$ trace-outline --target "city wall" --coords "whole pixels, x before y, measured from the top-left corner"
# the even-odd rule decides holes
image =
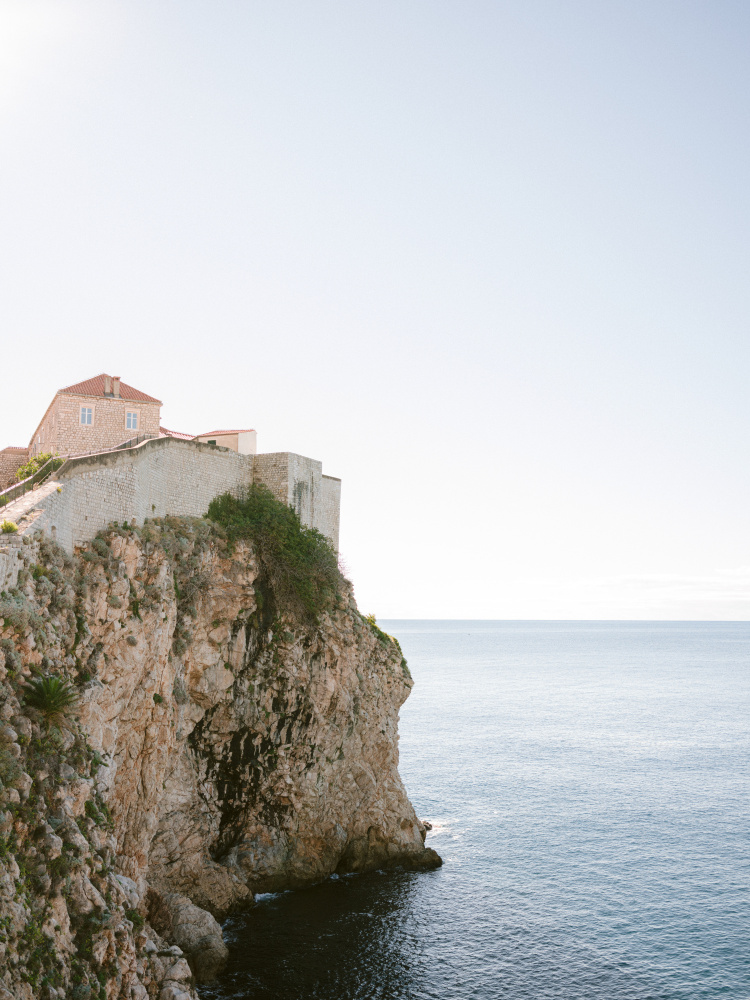
[[[145,441],[134,448],[71,459],[62,466],[53,479],[2,509],[2,517],[18,524],[21,535],[41,530],[69,552],[112,522],[134,521],[141,525],[146,518],[167,516],[203,516],[213,498],[225,492],[238,493],[255,481],[266,483],[278,499],[293,506],[304,524],[324,532],[338,550],[340,481],[322,475],[321,462],[288,453],[253,456],[198,442],[164,437]]]
[[[341,480],[322,474],[322,462],[287,452],[255,455],[254,481],[266,484],[278,499],[293,507],[303,524],[316,528],[329,538],[338,552],[339,544],[339,519]]]

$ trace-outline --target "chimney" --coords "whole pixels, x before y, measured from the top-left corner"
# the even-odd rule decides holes
[[[120,377],[112,377],[113,394],[115,398],[120,398]]]
[[[112,381],[110,376],[106,375],[104,377],[104,395],[106,396],[112,394]]]

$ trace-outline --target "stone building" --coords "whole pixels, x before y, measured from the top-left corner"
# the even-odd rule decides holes
[[[218,430],[198,435],[193,439],[200,442],[225,447],[242,455],[256,454],[257,448],[256,431],[251,429],[243,430]]]
[[[0,490],[7,488],[16,482],[16,471],[29,460],[29,453],[28,448],[10,446],[0,450]]]
[[[14,482],[16,470],[31,457],[47,451],[67,459],[51,478],[21,497],[7,497],[2,515],[17,524],[21,535],[40,529],[70,551],[113,521],[142,523],[145,518],[172,515],[203,516],[213,498],[225,492],[241,493],[254,483],[266,485],[279,500],[293,508],[304,525],[321,531],[338,551],[341,480],[322,473],[322,462],[289,452],[257,454],[255,430],[218,430],[195,436],[166,429],[159,424],[161,402],[114,377],[103,374],[58,391],[33,436],[29,449],[7,447],[0,455],[1,490]]]
[[[161,401],[125,383],[118,377],[103,374],[68,387],[58,390],[33,435],[29,445],[30,456],[48,452],[65,456],[108,450],[138,436],[159,436]]]

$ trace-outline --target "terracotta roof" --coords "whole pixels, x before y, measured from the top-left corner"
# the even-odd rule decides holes
[[[188,434],[182,432],[172,431],[164,427],[160,426],[160,435],[185,440],[194,440],[194,435]]]
[[[197,438],[213,436],[221,436],[252,432],[255,430],[253,429],[242,429],[236,430],[215,430],[194,436]]]
[[[8,446],[1,450],[4,452],[24,452],[24,453],[28,451],[28,447],[16,446]]]
[[[101,374],[92,378],[59,390],[59,392],[90,396],[105,396],[105,379],[113,377]],[[120,380],[120,398],[128,400],[157,403],[163,402],[136,389]]]

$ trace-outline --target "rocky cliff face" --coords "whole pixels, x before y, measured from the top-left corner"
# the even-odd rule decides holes
[[[226,954],[217,920],[252,901],[254,892],[299,886],[332,874],[398,865],[429,869],[441,861],[424,843],[424,827],[414,814],[397,771],[397,717],[413,682],[396,643],[360,615],[345,584],[335,608],[314,625],[281,617],[249,543],[230,548],[218,529],[201,520],[169,519],[106,533],[72,560],[43,539],[20,547],[23,565],[17,587],[0,600],[0,780],[0,938],[0,997],[153,998],[180,1000],[195,997],[193,983],[218,971]],[[66,676],[80,694],[72,720],[62,725],[25,705],[24,682],[34,674]]]

